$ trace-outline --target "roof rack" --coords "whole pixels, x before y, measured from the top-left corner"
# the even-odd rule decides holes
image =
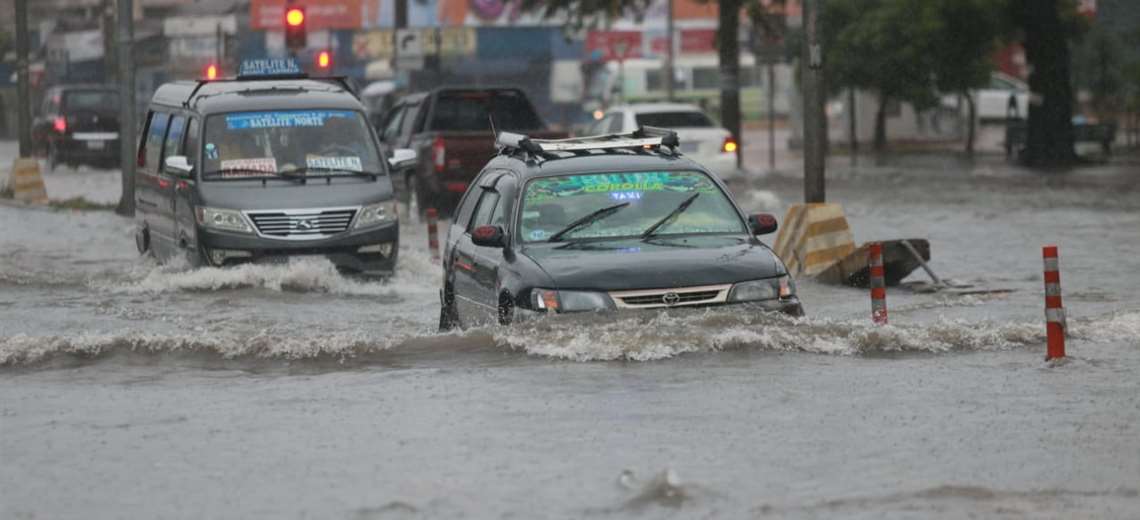
[[[553,152],[587,152],[593,150],[602,150],[631,149],[635,150],[668,148],[674,153],[680,142],[675,131],[642,125],[638,130],[624,134],[608,134],[562,139],[533,139],[523,134],[500,132],[497,137],[496,142],[501,152],[511,153],[515,151],[521,151],[528,154],[550,157]]]

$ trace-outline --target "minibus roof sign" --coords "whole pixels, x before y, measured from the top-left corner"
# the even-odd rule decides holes
[[[258,59],[242,60],[237,80],[262,79],[303,78],[307,77],[300,68],[296,60],[291,58],[277,58],[273,59]]]

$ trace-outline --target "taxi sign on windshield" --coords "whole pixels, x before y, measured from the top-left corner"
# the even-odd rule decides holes
[[[239,69],[238,79],[260,79],[283,78],[292,78],[305,77],[296,60],[291,58],[283,58],[281,59],[257,59],[243,60]]]

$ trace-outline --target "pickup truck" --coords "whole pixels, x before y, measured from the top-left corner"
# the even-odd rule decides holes
[[[407,95],[398,100],[386,114],[377,130],[388,154],[397,156],[402,167],[394,168],[392,182],[402,203],[415,207],[420,215],[428,208],[437,208],[441,217],[449,217],[470,183],[495,153],[495,131],[511,131],[542,138],[562,138],[568,134],[549,130],[523,91],[515,88],[474,88],[442,87],[430,91]]]

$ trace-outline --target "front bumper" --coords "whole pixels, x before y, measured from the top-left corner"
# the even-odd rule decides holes
[[[225,252],[221,265],[246,262],[282,262],[291,257],[310,256],[324,256],[340,269],[370,275],[389,275],[394,272],[398,251],[399,227],[397,221],[387,225],[371,229],[344,232],[328,238],[301,241],[274,239],[251,235],[225,232],[199,227],[197,231],[198,243],[204,249],[203,253],[208,257],[217,252]],[[391,244],[387,255],[367,250],[361,252],[361,248],[373,248],[382,244]],[[209,263],[218,265],[212,258]]]

